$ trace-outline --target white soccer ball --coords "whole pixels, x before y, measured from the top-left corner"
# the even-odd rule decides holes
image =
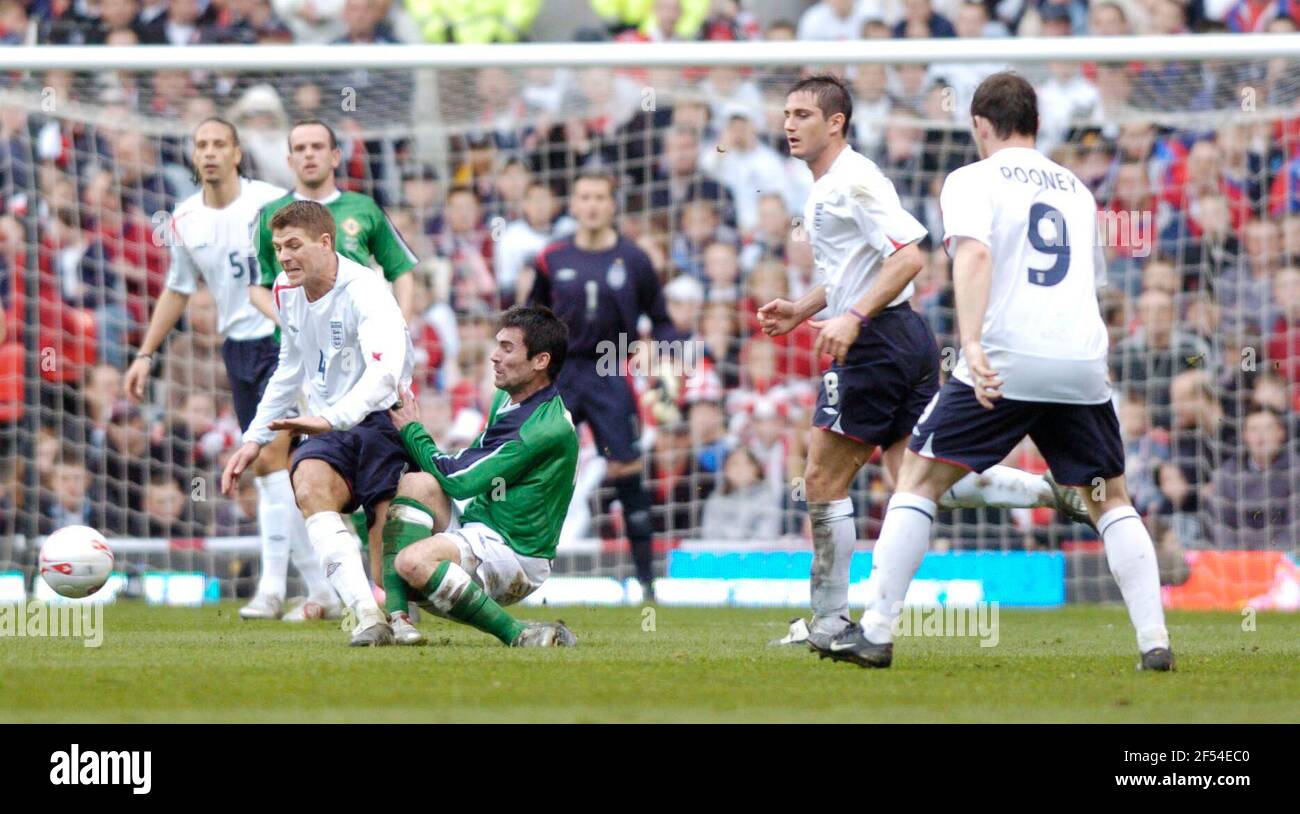
[[[114,564],[114,556],[104,537],[93,528],[77,525],[60,529],[46,538],[40,552],[39,563],[41,576],[54,591],[65,597],[81,598],[97,592],[109,578]]]

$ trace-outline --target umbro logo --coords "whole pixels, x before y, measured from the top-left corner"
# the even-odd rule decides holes
[[[335,561],[328,564],[326,571],[327,579],[332,577],[337,570],[340,566],[340,562]]]

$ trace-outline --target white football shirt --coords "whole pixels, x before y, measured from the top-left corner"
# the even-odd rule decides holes
[[[386,282],[370,269],[336,254],[339,265],[334,287],[314,303],[308,301],[304,288],[290,285],[284,271],[277,276],[273,291],[282,327],[279,363],[265,390],[256,415],[242,439],[267,444],[276,434],[266,428],[271,421],[294,414],[300,389],[306,391],[308,413],[327,419],[335,430],[349,430],[373,412],[391,407],[411,380],[414,355],[409,333],[401,311]]]
[[[1096,202],[1090,190],[1075,174],[1032,148],[1006,148],[983,160],[955,170],[946,179],[940,197],[947,249],[954,253],[956,238],[972,238],[990,247],[992,264],[991,287],[983,324],[982,345],[992,368],[1003,378],[1002,396],[1014,400],[1088,404],[1102,403],[1111,399],[1107,363],[1108,337],[1095,290],[1104,283],[1105,263],[1097,238]],[[974,385],[964,358],[960,356],[953,375],[964,383]]]
[[[240,195],[225,208],[215,209],[204,205],[202,190],[176,205],[171,222],[171,259],[165,283],[166,288],[187,295],[195,293],[198,276],[203,277],[214,296],[218,313],[218,332],[233,340],[250,340],[272,335],[275,324],[252,305],[248,286],[259,284],[252,238],[259,212],[265,204],[286,194],[285,190],[264,182],[240,177]]]
[[[814,182],[805,205],[804,226],[811,242],[819,278],[825,288],[829,314],[835,316],[847,313],[866,292],[884,260],[898,250],[925,237],[927,230],[902,207],[895,188],[874,163],[849,147],[845,147],[825,174]],[[913,294],[914,286],[910,283],[890,305],[906,302]]]

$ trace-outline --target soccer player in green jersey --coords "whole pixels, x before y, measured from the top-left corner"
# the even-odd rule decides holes
[[[390,414],[407,450],[423,471],[403,475],[383,526],[385,590],[389,598],[387,606],[399,644],[413,632],[406,643],[419,643],[418,633],[405,617],[407,585],[429,611],[474,627],[510,646],[572,646],[577,640],[562,623],[523,623],[502,609],[533,593],[548,578],[559,535],[574,489],[578,450],[576,430],[554,382],[564,362],[568,340],[567,327],[549,308],[515,306],[503,314],[491,359],[497,388],[486,427],[470,447],[453,456],[442,452],[420,423],[416,400],[408,394]],[[472,499],[461,516],[461,527],[447,532],[452,500]]]
[[[334,132],[324,121],[309,119],[296,122],[288,135],[288,162],[296,178],[294,191],[263,205],[254,229],[254,251],[260,274],[260,286],[250,286],[250,296],[255,306],[273,320],[277,319],[272,287],[280,269],[272,243],[270,224],[272,217],[282,208],[295,200],[311,200],[326,206],[334,218],[337,228],[336,252],[364,266],[370,266],[372,258],[379,265],[385,278],[392,284],[394,296],[408,325],[414,317],[415,303],[414,276],[408,273],[419,261],[376,202],[366,195],[337,189],[334,177],[343,157]],[[377,581],[380,564],[378,527],[367,530],[363,512],[352,516],[359,538],[369,543],[372,577]]]

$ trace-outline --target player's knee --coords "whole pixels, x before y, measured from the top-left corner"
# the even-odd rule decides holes
[[[822,502],[843,497],[847,494],[848,485],[833,469],[818,462],[810,462],[804,471],[804,481],[807,500],[811,502]]]
[[[324,463],[310,460],[301,463],[293,472],[292,481],[295,498],[298,505],[306,516],[321,511],[339,511],[342,507],[332,481],[338,477]]]
[[[394,566],[399,576],[410,585],[421,588],[438,563],[434,550],[426,539],[412,544],[401,550],[396,556]]]
[[[401,477],[398,484],[397,494],[417,500],[423,503],[430,503],[436,501],[442,494],[442,489],[436,478],[431,474],[424,472],[408,472]]]

